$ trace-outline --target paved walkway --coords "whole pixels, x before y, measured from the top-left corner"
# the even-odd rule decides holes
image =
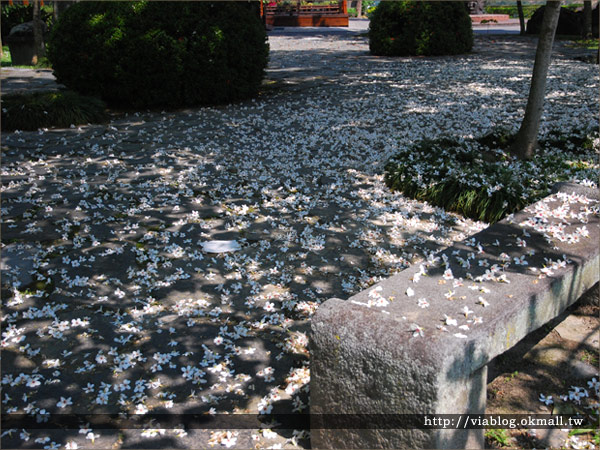
[[[4,412],[106,412],[171,413],[183,420],[185,413],[242,413],[307,411],[309,364],[306,335],[312,315],[320,303],[331,297],[344,298],[486,226],[388,191],[382,180],[382,165],[398,146],[451,133],[459,137],[480,134],[497,126],[516,126],[521,115],[532,65],[530,39],[478,37],[473,54],[449,58],[381,58],[369,56],[366,40],[358,33],[287,34],[276,30],[270,35],[271,56],[264,88],[257,99],[233,105],[166,112],[145,112],[117,115],[109,124],[2,134],[2,220],[3,376]],[[210,443],[243,448],[310,445],[301,430],[241,430],[226,432],[182,428],[171,422],[115,432],[88,425],[85,432],[38,433],[29,440],[49,438],[46,442],[101,448],[206,448]],[[550,70],[548,103],[541,130],[578,125],[596,109],[598,84],[596,67],[559,57]],[[203,253],[202,243],[213,240],[236,240],[241,249],[224,255]],[[2,437],[3,448],[28,445],[20,428]],[[230,429],[238,418],[222,415]]]
[[[269,31],[270,40],[275,47],[287,48],[291,51],[306,49],[313,50],[320,46],[328,52],[335,51],[341,52],[340,57],[346,52],[361,49],[363,56],[369,52],[365,47],[369,23],[368,19],[350,19],[349,27],[276,27]],[[519,28],[518,21],[512,20],[507,23],[483,25],[474,25],[475,38],[474,55],[492,58],[520,56],[526,58],[532,58],[535,53],[537,38],[532,36],[518,36]],[[1,85],[0,92],[4,94],[27,91],[28,92],[60,89],[65,87],[56,83],[51,69],[31,69],[2,67],[0,74]],[[555,41],[554,51],[556,57],[567,59],[591,60],[596,56],[594,51],[572,47],[567,41]],[[279,69],[272,64],[267,71],[269,78],[276,80],[281,78]],[[318,69],[326,75],[329,69],[319,65]],[[284,77],[289,78],[291,74],[285,72]]]
[[[51,69],[30,69],[24,68],[2,67],[0,71],[0,78],[1,82],[0,89],[0,94],[6,94],[22,92],[30,92],[56,90],[65,87],[57,84]]]

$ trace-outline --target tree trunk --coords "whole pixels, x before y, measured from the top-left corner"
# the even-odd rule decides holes
[[[362,17],[362,0],[358,0],[357,3],[357,16],[358,18]],[[591,19],[591,16],[590,17]]]
[[[587,38],[592,36],[592,0],[584,0],[583,19],[583,38]]]
[[[35,65],[35,64],[39,63],[40,59],[45,55],[45,52],[43,38],[43,32],[41,16],[40,4],[40,0],[33,0],[33,23],[34,45],[34,55],[31,62]]]
[[[75,2],[68,0],[56,0],[52,3],[54,3],[54,12],[53,16],[55,21],[57,21],[61,14],[62,14],[70,5]]]
[[[525,25],[524,12],[523,14],[522,2],[523,1],[519,0],[517,2],[517,7],[519,20],[520,28],[520,35],[524,35],[526,31]]]
[[[547,1],[544,12],[536,53],[530,90],[524,117],[511,150],[519,159],[531,159],[537,146],[537,138],[543,107],[547,75],[551,59],[551,53],[561,7],[559,1]]]

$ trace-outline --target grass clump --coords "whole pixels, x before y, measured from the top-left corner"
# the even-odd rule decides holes
[[[83,96],[71,91],[54,91],[28,94],[12,94],[3,96],[1,100],[2,111],[1,115],[3,131],[25,130],[36,130],[41,128],[56,127],[64,128],[73,125],[102,122],[107,119],[106,106],[101,100],[91,97]]]
[[[505,131],[496,131],[479,138],[463,140],[443,138],[436,140],[425,140],[403,149],[389,160],[385,167],[385,181],[391,189],[400,191],[409,197],[424,201],[476,220],[494,223],[549,194],[553,185],[560,181],[573,181],[594,187],[600,173],[600,166],[597,159],[598,132],[574,130],[569,133],[551,132],[540,141],[540,150],[531,161],[520,161],[507,152],[515,136]]]
[[[12,62],[12,58],[9,47],[7,45],[2,47],[2,55],[0,59],[0,63],[1,67],[7,67],[30,68],[51,68],[50,62],[47,57],[41,57],[36,65],[14,65]]]
[[[485,431],[485,436],[490,443],[494,443],[498,445],[503,447],[507,447],[511,445],[511,440],[510,435],[506,429],[489,429]]]
[[[502,5],[492,6],[486,5],[485,10],[487,14],[508,14],[512,18],[518,18],[518,9],[515,1],[515,5]],[[533,14],[539,7],[538,3],[531,5],[523,5],[523,14],[525,19],[529,19]]]

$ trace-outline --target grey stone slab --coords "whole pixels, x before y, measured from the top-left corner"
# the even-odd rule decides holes
[[[598,378],[600,370],[595,366],[593,366],[582,361],[574,360],[569,363],[569,370],[572,376],[579,379],[583,381],[587,381],[593,378],[593,377]]]
[[[600,326],[593,327],[586,318],[570,315],[565,318],[555,329],[563,339],[566,339],[586,345],[593,349],[598,349],[600,342]]]

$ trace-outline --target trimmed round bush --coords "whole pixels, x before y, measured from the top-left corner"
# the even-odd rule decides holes
[[[225,103],[252,97],[258,92],[268,60],[268,47],[264,27],[250,2],[169,2],[94,2],[76,3],[63,13],[53,30],[48,45],[48,56],[59,82],[80,93],[100,97],[112,106],[133,108],[166,106],[171,107]]]
[[[449,1],[444,2],[398,1],[381,1],[370,17],[369,44],[371,53],[375,55],[390,56],[431,55],[452,55],[470,52],[473,44],[473,33],[470,17],[465,3]]]

